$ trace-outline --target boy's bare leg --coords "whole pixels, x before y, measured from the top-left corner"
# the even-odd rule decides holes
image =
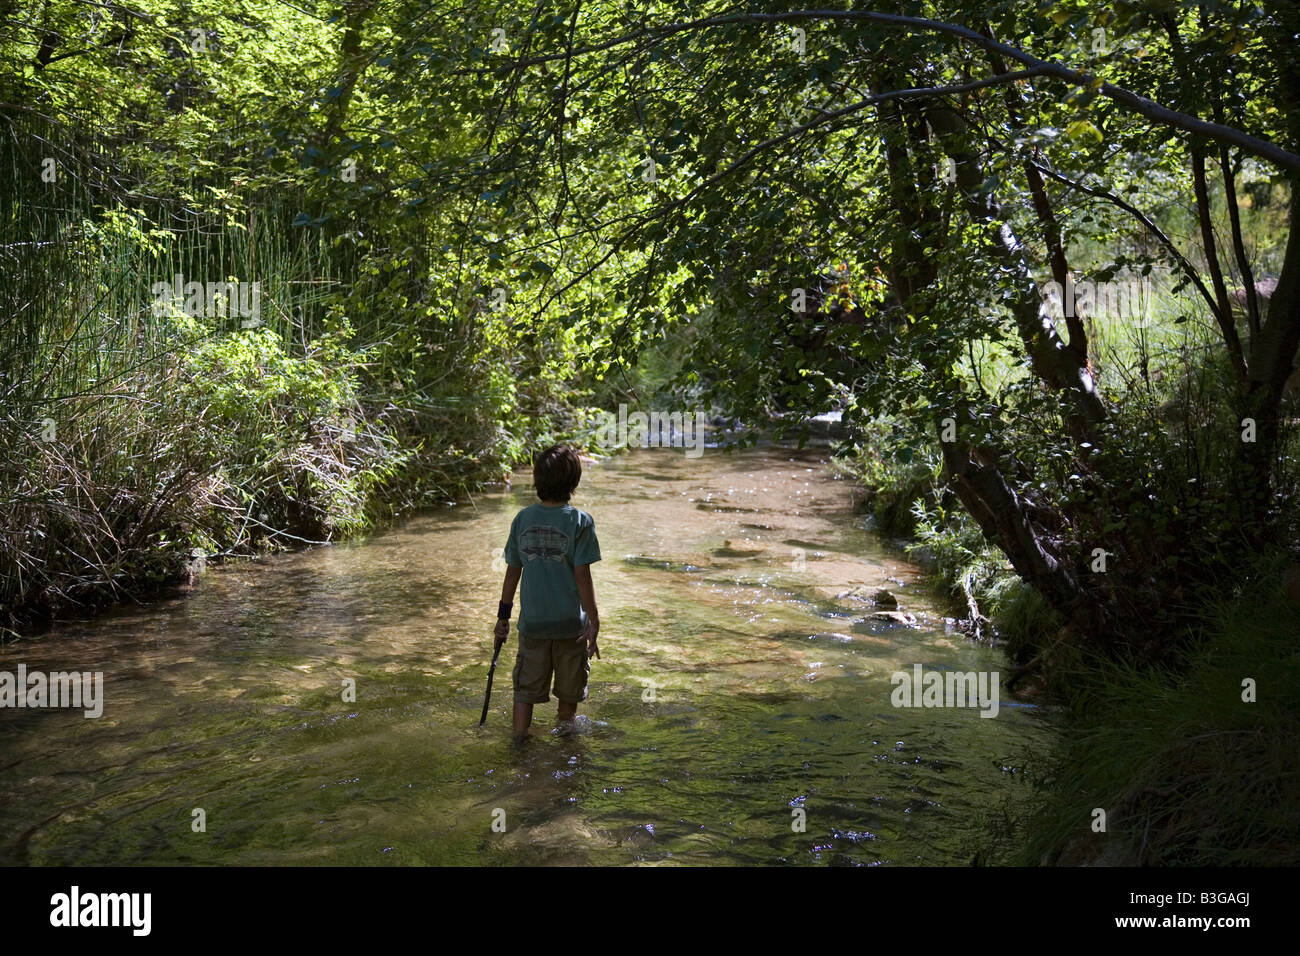
[[[572,703],[562,701],[558,701],[557,710],[557,721],[562,722],[571,721],[575,718],[578,705],[576,702]]]
[[[532,720],[534,704],[528,703],[523,703],[516,701],[513,706],[513,728],[516,736],[523,736],[527,734]]]

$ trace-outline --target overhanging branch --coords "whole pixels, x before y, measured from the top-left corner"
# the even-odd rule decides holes
[[[650,37],[661,39],[680,33],[731,25],[789,23],[817,20],[862,21],[948,34],[1007,57],[1045,74],[1097,92],[1160,125],[1203,136],[1218,143],[1230,145],[1267,160],[1294,173],[1300,174],[1300,156],[1263,139],[1225,125],[1200,119],[1170,108],[1090,74],[1038,58],[1017,48],[985,36],[967,27],[926,18],[857,10],[805,10],[776,13],[746,13],[730,14],[641,29],[575,50],[516,60],[512,65],[515,69],[599,52]],[[498,72],[492,69],[475,72]]]

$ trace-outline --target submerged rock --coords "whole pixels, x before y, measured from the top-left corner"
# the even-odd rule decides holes
[[[626,564],[633,567],[664,571],[675,573],[684,573],[688,574],[704,572],[710,570],[707,566],[686,562],[680,562],[643,555],[625,555],[622,560]],[[706,565],[709,559],[705,559]]]
[[[723,547],[713,549],[712,554],[716,557],[724,557],[739,558],[754,557],[763,554],[766,549],[761,547],[757,548],[750,548],[738,547],[730,540],[726,540]]]
[[[878,611],[871,615],[871,619],[876,620],[902,624],[909,626],[914,626],[917,622],[916,616],[912,614],[895,610],[890,610],[886,611]]]
[[[896,597],[889,591],[883,588],[875,591],[871,596],[871,600],[876,606],[887,609],[897,609],[899,603]]]

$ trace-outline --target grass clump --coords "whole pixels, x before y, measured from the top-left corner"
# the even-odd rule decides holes
[[[1215,604],[1180,667],[1157,669],[1080,659],[1068,675],[1074,685],[1052,769],[1040,779],[1040,808],[1025,819],[1022,864],[1105,864],[1167,866],[1300,865],[1300,657],[1294,638],[1300,631],[1300,607],[1283,589],[1283,563],[1278,560],[1258,574],[1231,599]],[[1106,811],[1106,833],[1092,832],[1094,809]],[[1246,702],[1246,681],[1254,681],[1255,702]]]

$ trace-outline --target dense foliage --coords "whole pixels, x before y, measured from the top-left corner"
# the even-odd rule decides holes
[[[206,559],[351,534],[400,509],[460,496],[554,438],[596,443],[595,410],[707,405],[755,428],[783,428],[838,408],[850,433],[841,457],[866,484],[880,529],[905,536],[951,583],[977,632],[994,616],[1021,670],[1073,685],[1070,734],[1021,854],[1030,862],[1096,857],[1096,841],[1079,842],[1090,807],[1113,809],[1116,862],[1270,862],[1295,855],[1294,756],[1297,489],[1297,350],[1300,346],[1300,6],[1292,0],[910,1],[817,8],[720,0],[333,0],[0,0],[0,629],[25,629],[39,613],[139,592],[197,571]],[[1267,672],[1258,709],[1242,708],[1239,680]]]
[[[1237,585],[1251,557],[1293,541],[1294,436],[1287,413],[1300,321],[1294,307],[1300,248],[1291,231],[1300,148],[1295,5],[1282,3],[965,4],[903,3],[878,11],[680,5],[582,6],[520,18],[501,6],[490,19],[512,40],[493,74],[457,58],[446,83],[495,81],[484,144],[463,159],[501,219],[507,259],[545,249],[546,267],[511,277],[543,322],[581,329],[599,363],[631,361],[651,335],[677,336],[689,346],[680,382],[752,422],[775,410],[804,416],[840,405],[861,440],[874,436],[893,463],[928,460],[949,512],[960,507],[1079,638],[1143,660],[1162,657],[1210,590]],[[605,345],[592,325],[606,307],[618,333]],[[1078,285],[1077,310],[1059,301]]]
[[[513,461],[536,435],[582,434],[584,407],[620,396],[640,358],[671,354],[676,388],[755,423],[843,407],[860,451],[928,481],[928,506],[968,519],[1079,637],[1144,657],[1159,656],[1206,590],[1229,586],[1251,556],[1291,541],[1294,450],[1285,389],[1300,340],[1300,244],[1291,234],[1300,158],[1295,5],[1281,2],[899,3],[873,10],[653,3],[346,2],[335,5],[50,2],[5,5],[3,58],[5,310],[4,464],[6,604],[27,604],[119,575],[121,561],[144,541],[225,552],[250,532],[312,540],[370,521],[377,502],[445,496]],[[251,322],[210,292],[212,281],[260,285],[261,313]],[[156,284],[177,275],[210,287],[205,297],[159,303]],[[1146,298],[1105,302],[1103,290],[1146,282]],[[1087,287],[1076,311],[1044,293]]]

